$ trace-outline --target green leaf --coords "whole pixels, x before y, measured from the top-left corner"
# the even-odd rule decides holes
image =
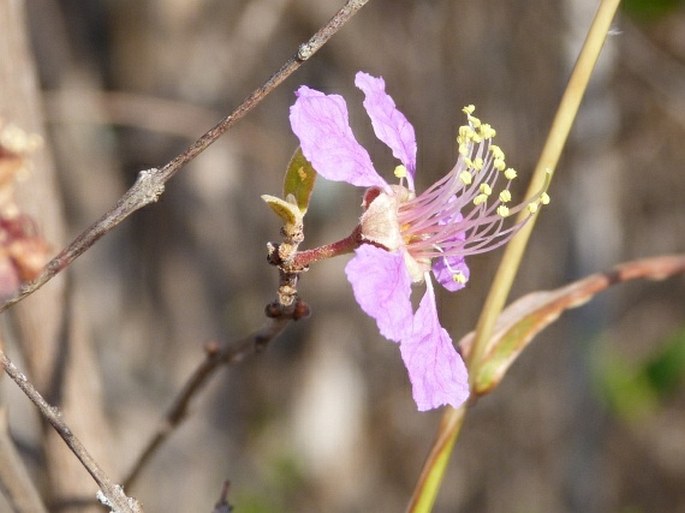
[[[507,307],[497,319],[493,335],[486,348],[480,367],[469,371],[476,374],[473,395],[482,395],[492,391],[499,383],[512,363],[536,335],[560,316],[565,310],[577,307],[588,301],[598,293],[615,284],[636,279],[660,280],[685,272],[685,254],[652,258],[624,263],[605,273],[598,273],[564,287],[550,291],[537,292],[524,296]],[[434,443],[422,471],[406,513],[430,513],[438,493],[453,446],[459,434],[467,404],[458,409],[446,408]],[[680,376],[684,368],[681,358],[681,348],[679,343],[674,343],[677,348],[669,351],[669,365],[675,368],[670,370],[668,384]],[[467,361],[476,334],[472,331],[460,341],[461,352]],[[620,369],[615,373],[617,386],[622,386],[626,383],[625,373]],[[640,392],[644,392],[644,386],[640,385]],[[645,394],[644,402],[650,398]]]
[[[297,205],[303,215],[307,211],[317,174],[313,167],[304,156],[300,147],[298,147],[291,159],[285,174],[283,188],[283,196],[287,198],[290,195],[294,196]]]
[[[283,221],[284,225],[296,225],[301,224],[303,215],[298,206],[293,203],[289,202],[277,197],[264,194],[261,197]]]
[[[474,384],[474,392],[479,395],[487,394],[497,386],[510,366],[537,334],[554,321],[566,310],[578,307],[591,299],[598,293],[617,283],[638,279],[663,279],[685,272],[685,254],[644,259],[621,264],[607,272],[594,274],[556,290],[531,293],[519,299],[506,308],[498,318],[492,338],[489,342],[480,365],[470,371],[476,373]],[[463,353],[466,357],[470,353],[475,334],[471,332],[463,338],[460,344]]]

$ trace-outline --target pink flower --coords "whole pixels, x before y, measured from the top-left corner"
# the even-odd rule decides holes
[[[517,173],[506,167],[502,150],[491,142],[496,132],[473,115],[473,106],[464,108],[469,123],[460,128],[458,139],[460,156],[452,170],[417,197],[414,186],[417,147],[414,129],[386,92],[384,80],[359,71],[354,84],[365,94],[364,106],[377,136],[401,163],[394,171],[401,183],[391,186],[376,171],[368,153],[356,140],[350,128],[345,100],[336,94],[330,96],[302,85],[296,93],[297,99],[290,111],[291,126],[300,141],[303,154],[323,178],[368,188],[364,196],[361,235],[363,241],[346,267],[346,274],[352,286],[355,298],[365,313],[374,318],[382,336],[400,344],[401,355],[409,374],[414,398],[419,410],[424,411],[447,404],[457,408],[469,397],[468,371],[449,335],[439,322],[431,275],[450,292],[464,287],[469,277],[465,256],[487,251],[506,243],[522,224],[505,225],[505,218],[527,207],[532,214],[542,204],[550,200],[544,192],[533,200],[510,208],[505,205],[512,199],[508,186]],[[426,291],[415,310],[411,301],[412,284],[425,283]],[[493,189],[501,174],[507,184],[493,197]]]

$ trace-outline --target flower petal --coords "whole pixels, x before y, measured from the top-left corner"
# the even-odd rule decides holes
[[[434,293],[430,279],[426,279],[427,290],[414,317],[412,335],[401,341],[400,350],[412,384],[413,397],[420,412],[448,404],[456,408],[465,402],[469,395],[468,373],[461,357],[457,352],[448,333],[440,324],[438,319]]]
[[[410,299],[411,291],[411,279],[406,268],[403,255],[400,251],[392,252],[367,244],[363,244],[355,250],[355,256],[347,265],[345,269],[346,275],[352,286],[355,298],[362,309],[365,313],[375,319],[381,334],[389,339],[397,342],[411,334],[413,312]]]
[[[405,116],[396,107],[394,100],[385,91],[385,81],[381,78],[377,78],[363,72],[358,72],[355,79],[355,85],[364,92],[365,98],[363,104],[371,120],[376,136],[392,150],[394,156],[402,162],[409,172],[410,185],[413,189],[413,179],[416,167],[417,144],[414,129]]]
[[[463,256],[459,255],[449,256],[434,259],[432,266],[432,271],[434,276],[439,283],[450,292],[455,292],[464,288],[470,276],[470,271]],[[440,221],[440,224],[447,225],[453,225],[463,220],[463,216],[460,212],[450,213]],[[465,231],[458,232],[446,241],[444,245],[448,247],[450,242],[463,242],[466,238]],[[453,204],[455,200],[452,195],[447,204]]]
[[[367,187],[375,186],[386,188],[386,183],[376,172],[368,153],[357,141],[349,125],[348,113],[345,101],[340,95],[328,95],[302,85],[296,92],[297,99],[290,109],[290,120],[292,129],[299,139],[304,156],[310,161],[317,173],[329,180],[346,182],[356,186]]]
[[[455,292],[464,288],[470,276],[470,271],[463,256],[453,256],[451,257],[441,257],[434,259],[432,266],[432,271],[434,276],[439,283],[450,292]]]

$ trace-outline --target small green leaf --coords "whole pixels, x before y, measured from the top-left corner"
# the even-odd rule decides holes
[[[317,173],[309,162],[304,156],[300,147],[298,147],[291,159],[285,174],[283,188],[283,196],[293,195],[302,214],[306,213],[309,203],[316,178]]]
[[[274,196],[264,194],[261,197],[283,221],[285,225],[294,225],[301,224],[303,215],[298,206],[294,204]]]

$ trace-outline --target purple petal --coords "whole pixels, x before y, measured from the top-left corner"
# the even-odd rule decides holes
[[[455,292],[464,288],[470,276],[470,271],[463,256],[453,256],[451,257],[441,257],[434,259],[432,266],[432,271],[434,276],[439,283],[450,292]],[[460,273],[465,279],[462,281],[457,281],[453,278],[455,273]]]
[[[409,374],[412,385],[413,397],[420,411],[424,411],[448,404],[456,408],[465,402],[469,395],[468,375],[464,362],[455,349],[448,333],[439,323],[432,284],[428,279],[426,292],[414,317],[412,335],[401,341],[400,347],[402,357]]]
[[[403,254],[398,251],[392,253],[380,248],[368,244],[364,244],[355,250],[355,256],[347,265],[345,269],[346,275],[352,286],[354,295],[356,300],[364,312],[375,319],[381,334],[389,339],[397,342],[406,337],[411,332],[413,312],[410,299],[411,291],[411,280],[405,264]]]
[[[432,271],[434,276],[439,283],[450,292],[455,292],[464,288],[470,276],[470,271],[463,256],[457,255],[438,258],[434,259],[432,266]],[[462,214],[457,212],[449,216],[439,224],[444,224],[457,223],[463,220]],[[448,240],[455,241],[464,241],[466,237],[465,232],[459,232]],[[464,280],[456,281],[454,277],[456,273],[460,273]],[[449,203],[453,203],[454,197],[452,197]],[[449,241],[444,245],[449,247]]]
[[[394,101],[385,91],[385,84],[383,78],[377,78],[362,72],[358,72],[355,79],[355,85],[364,92],[365,98],[363,104],[371,120],[376,136],[392,150],[393,155],[403,163],[410,175],[410,185],[412,185],[416,167],[417,144],[414,129],[405,116],[397,109]]]
[[[326,179],[334,181],[343,181],[357,186],[366,187],[376,186],[386,188],[386,182],[376,173],[368,153],[356,140],[349,125],[347,106],[344,99],[337,95],[327,95],[302,85],[296,92],[297,99],[290,109],[290,120],[292,129],[299,139],[303,153],[318,173]]]

